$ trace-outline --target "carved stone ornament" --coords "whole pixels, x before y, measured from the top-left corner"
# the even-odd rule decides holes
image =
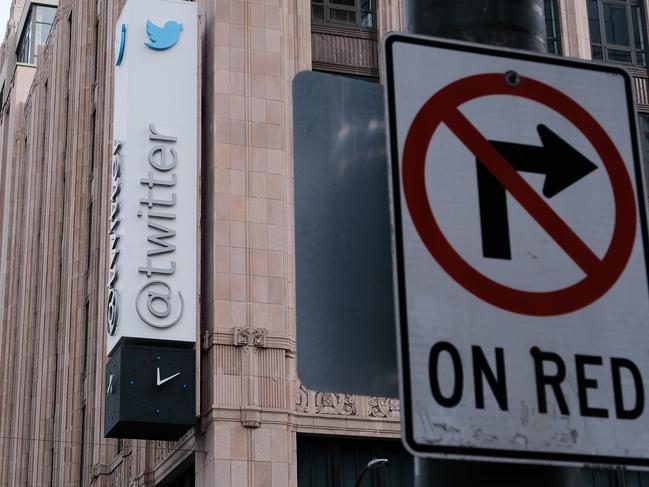
[[[331,414],[348,416],[357,415],[357,410],[356,399],[353,395],[345,394],[318,392],[315,397],[316,412],[322,414]]]
[[[296,404],[296,408],[297,412],[308,413],[308,406],[309,406],[308,402],[309,398],[307,388],[301,383],[297,391]]]
[[[266,346],[266,329],[248,327],[244,328],[234,328],[234,346],[247,346],[265,348]]]
[[[398,418],[400,413],[400,404],[397,399],[380,397],[370,397],[368,400],[369,411],[368,412],[369,416],[385,418]]]

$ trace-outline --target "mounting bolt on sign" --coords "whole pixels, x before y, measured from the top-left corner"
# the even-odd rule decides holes
[[[647,263],[647,236],[642,169],[639,161],[631,80],[622,69],[576,61],[395,33],[384,40],[387,72],[386,92],[392,172],[401,361],[404,443],[414,454],[464,458],[486,457],[560,464],[596,463],[649,465],[649,444],[636,433],[649,425],[649,412],[645,411],[644,381],[649,378],[649,293]]]
[[[508,85],[514,87],[519,85],[520,83],[520,78],[517,72],[515,71],[507,71],[505,74],[505,80]]]

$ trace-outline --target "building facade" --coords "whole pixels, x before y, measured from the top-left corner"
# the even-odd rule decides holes
[[[403,29],[402,0],[199,0],[199,32],[201,216],[200,338],[196,348],[201,381],[196,425],[177,442],[104,439],[106,291],[111,178],[113,72],[115,64],[113,32],[123,0],[15,0],[0,56],[0,351],[0,485],[67,486],[154,486],[310,487],[352,485],[363,466],[373,457],[389,458],[389,466],[370,472],[364,486],[410,486],[413,460],[399,445],[399,402],[395,399],[308,390],[296,376],[291,80],[298,71],[313,69],[379,81],[379,40],[385,33]],[[649,115],[649,92],[646,62],[646,0],[546,0],[548,49],[556,54],[625,64],[634,75],[638,112]],[[620,485],[641,480],[639,474],[583,470],[584,485]]]

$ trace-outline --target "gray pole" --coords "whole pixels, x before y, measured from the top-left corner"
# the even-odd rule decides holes
[[[419,34],[529,50],[540,52],[546,52],[544,6],[541,0],[404,0],[405,26],[407,31]]]
[[[404,0],[405,26],[406,30],[413,33],[541,52],[546,52],[545,33],[545,24],[543,0]],[[423,459],[415,459],[415,487],[574,487],[580,485],[580,471],[576,469],[510,464],[457,461],[442,461]]]
[[[531,487],[582,487],[583,483],[580,470],[576,468],[565,468],[527,465],[443,460],[415,459],[415,487]]]

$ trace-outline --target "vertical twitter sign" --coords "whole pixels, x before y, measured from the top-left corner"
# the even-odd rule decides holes
[[[108,274],[107,332],[108,354],[124,339],[140,339],[195,343],[196,337],[197,279],[198,258],[197,251],[198,214],[197,209],[198,165],[197,157],[198,121],[197,11],[196,3],[167,0],[128,0],[115,25],[114,95],[111,211]]]
[[[107,356],[106,432],[107,436],[168,439],[176,437],[194,423],[195,389],[195,371],[194,349],[197,335],[198,281],[199,272],[198,247],[199,214],[198,209],[198,62],[197,3],[169,0],[128,0],[114,26],[114,86],[112,168],[112,186],[110,194],[106,319]],[[128,415],[124,409],[127,405],[120,398],[120,389],[129,390]],[[120,370],[142,375],[140,379],[120,374]]]

